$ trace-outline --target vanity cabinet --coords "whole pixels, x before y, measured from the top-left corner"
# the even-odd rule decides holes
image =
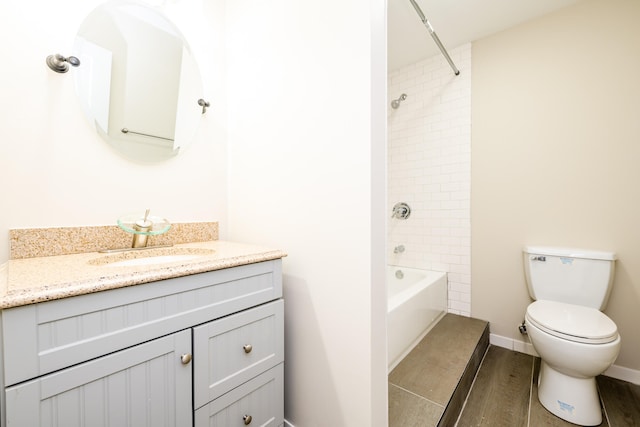
[[[284,422],[283,395],[284,328],[281,274],[281,261],[277,259],[246,265],[2,310],[2,379],[4,390],[2,412],[2,426],[88,426],[169,426],[184,427],[264,425],[281,426]]]

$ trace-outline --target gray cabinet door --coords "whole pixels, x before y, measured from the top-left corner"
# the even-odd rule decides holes
[[[192,425],[192,363],[183,364],[181,358],[183,354],[191,354],[191,330],[185,330],[133,347],[24,383],[6,389],[6,414],[7,426],[26,427],[127,427],[153,427],[172,426],[179,427]]]

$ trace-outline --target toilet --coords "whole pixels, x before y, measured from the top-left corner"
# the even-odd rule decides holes
[[[526,330],[533,346],[542,360],[538,382],[538,397],[543,406],[554,415],[575,424],[589,426],[598,425],[603,421],[595,377],[610,367],[618,356],[621,343],[616,324],[601,311],[605,307],[612,287],[616,255],[610,252],[590,251],[562,248],[528,246],[523,249],[526,282],[530,296],[536,300],[527,307],[525,318]]]

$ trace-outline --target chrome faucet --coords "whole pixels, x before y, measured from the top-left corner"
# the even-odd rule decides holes
[[[132,248],[141,248],[147,246],[148,240],[149,235],[147,233],[152,229],[153,223],[148,219],[150,211],[150,209],[147,209],[144,218],[138,220],[134,223],[133,228],[135,231],[133,235]]]

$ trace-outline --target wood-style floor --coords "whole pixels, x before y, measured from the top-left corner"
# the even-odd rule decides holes
[[[565,427],[576,426],[553,415],[542,406],[537,397],[537,381],[541,359],[495,346],[490,346],[483,360],[459,419],[456,425],[461,427],[472,426],[510,426],[535,427],[540,426]],[[603,420],[600,426],[613,427],[623,427],[640,426],[640,386],[605,376],[597,376],[597,382],[602,402]]]
[[[488,323],[479,320],[447,314],[418,345],[389,375],[389,427],[474,426],[501,427],[576,426],[549,413],[539,402],[537,396],[537,378],[541,359],[488,344]],[[601,426],[614,427],[640,427],[640,386],[600,375],[597,380],[602,401],[603,419]]]
[[[488,322],[447,313],[414,349],[393,369],[388,378],[389,400],[389,427],[410,427],[414,426],[429,427],[439,425],[452,427],[458,417],[484,354],[489,344],[489,327]]]

